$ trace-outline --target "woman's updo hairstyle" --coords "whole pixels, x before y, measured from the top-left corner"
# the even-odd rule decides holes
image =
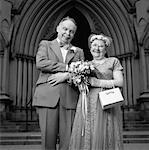
[[[102,40],[105,44],[106,47],[109,47],[110,46],[112,42],[112,38],[104,35],[105,34],[91,34],[88,39],[89,49],[91,47],[91,43],[95,40]]]

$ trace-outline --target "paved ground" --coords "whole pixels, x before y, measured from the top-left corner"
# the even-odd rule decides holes
[[[39,145],[29,146],[31,145],[17,146],[19,145],[16,146],[12,145],[14,146],[9,147],[11,146],[0,146],[0,150],[41,150],[41,146]],[[149,144],[124,144],[124,148],[126,148],[123,150],[149,150]]]

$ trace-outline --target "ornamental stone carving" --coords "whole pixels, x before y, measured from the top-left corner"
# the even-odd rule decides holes
[[[137,35],[139,42],[139,43],[142,41],[140,41],[143,37],[141,36],[144,36],[144,33],[148,23],[149,23],[149,1],[147,0],[140,0],[138,1],[137,1],[135,5],[136,7],[136,14],[135,27]]]

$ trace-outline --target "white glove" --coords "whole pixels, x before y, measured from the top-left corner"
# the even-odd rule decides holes
[[[108,80],[98,79],[94,77],[90,77],[89,80],[89,84],[90,82],[91,86],[96,87],[109,88],[113,88],[114,86],[114,81],[112,80]]]

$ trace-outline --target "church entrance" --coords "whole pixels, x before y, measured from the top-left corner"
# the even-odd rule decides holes
[[[18,89],[16,92],[14,90],[14,97],[17,97],[14,100],[13,112],[10,119],[13,123],[14,121],[15,129],[13,130],[26,131],[37,130],[39,129],[38,120],[38,116],[36,110],[32,105],[33,89],[35,85],[35,80],[36,82],[35,76],[39,76],[37,70],[35,66],[35,60],[29,60],[31,59],[30,55],[29,57],[24,57],[27,55],[19,55],[21,53],[18,53],[18,59],[19,60],[14,60],[12,61],[17,61],[18,69],[16,72],[18,74],[18,78],[16,78],[15,88]],[[77,9],[73,7],[62,15],[57,21],[59,23],[60,19],[67,16],[74,18],[77,24],[77,29],[76,33],[72,42],[73,45],[79,47],[83,49],[86,61],[87,60],[92,60],[91,55],[88,46],[88,38],[91,32],[91,30],[88,22],[85,16]],[[51,28],[50,32],[47,32],[48,34],[44,36],[42,36],[46,39],[51,40],[55,38],[56,37],[56,33],[50,35],[54,30],[52,31],[53,27],[55,29],[57,24],[56,24]],[[44,33],[50,28],[47,26],[41,31]],[[31,50],[36,49],[34,46]],[[16,119],[17,121],[17,130],[16,127]],[[30,83],[29,80],[33,80]],[[37,48],[39,43],[38,41],[37,46]],[[24,50],[31,48],[29,47]],[[41,35],[41,39],[43,39],[42,37]],[[24,40],[21,42],[25,42]],[[34,67],[30,67],[30,66],[30,65]]]
[[[55,2],[54,0],[48,1],[49,0],[42,1],[38,0],[34,1],[26,1],[21,7],[20,12],[13,11],[11,12],[14,19],[14,24],[12,24],[13,29],[10,38],[10,54],[5,53],[7,64],[4,60],[5,67],[0,70],[8,70],[8,74],[6,71],[1,74],[1,81],[6,81],[5,78],[8,78],[7,83],[4,82],[3,88],[9,89],[5,92],[9,94],[9,95],[12,100],[12,104],[6,116],[6,121],[9,120],[13,122],[16,122],[15,126],[17,129],[15,130],[22,130],[25,124],[25,130],[31,130],[35,129],[37,124],[38,116],[34,107],[32,107],[32,100],[34,88],[36,82],[38,77],[38,72],[36,68],[35,57],[38,47],[39,42],[47,37],[49,41],[50,40],[55,37],[55,29],[58,22],[64,17],[69,16],[75,19],[78,27],[77,31],[73,40],[72,44],[79,47],[83,49],[85,56],[85,60],[92,60],[88,45],[88,39],[89,35],[93,32],[103,33],[112,37],[113,43],[110,50],[108,54],[110,56],[115,56],[119,58],[122,63],[124,67],[124,72],[125,76],[124,81],[125,84],[123,90],[124,97],[126,98],[125,105],[129,107],[133,106],[137,103],[137,99],[141,88],[136,88],[139,83],[133,81],[137,81],[139,78],[139,69],[135,66],[139,65],[134,56],[136,55],[138,51],[135,43],[138,43],[136,42],[134,29],[129,28],[132,27],[119,5],[114,2],[104,1],[105,2],[97,1],[73,1],[67,0],[63,2],[59,1]],[[3,62],[3,53],[1,61]]]
[[[85,59],[87,60],[91,60],[92,58],[89,50],[88,43],[88,38],[91,33],[91,32],[88,21],[87,20],[81,12],[75,8],[70,9],[67,13],[66,13],[64,17],[68,16],[74,18],[77,24],[77,30],[73,40],[72,39],[72,44],[81,48],[84,50]]]

